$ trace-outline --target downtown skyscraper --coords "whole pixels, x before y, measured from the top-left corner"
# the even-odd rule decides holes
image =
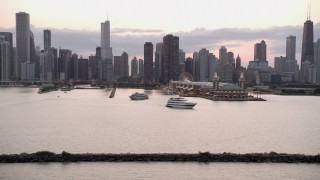
[[[180,74],[179,63],[179,37],[169,34],[163,37],[163,42],[162,65],[161,72],[162,70],[161,77],[162,83],[166,84],[170,82],[170,80],[178,80]]]
[[[28,13],[22,12],[18,12],[20,13],[16,13],[16,38],[17,62],[16,66],[18,67],[16,73],[18,78],[22,80],[31,80],[35,79],[35,62],[34,64],[35,59],[34,38],[32,33],[30,29],[30,18]]]
[[[261,43],[256,43],[254,46],[254,61],[267,61],[267,46],[264,40],[262,40]]]
[[[314,62],[314,58],[313,37],[313,23],[310,19],[310,16],[309,16],[304,24],[303,33],[302,46],[301,61],[301,66],[303,63],[304,62],[308,60],[312,65]]]
[[[131,76],[133,77],[137,77],[138,75],[138,61],[136,57],[134,57],[131,61]]]
[[[295,60],[296,58],[296,36],[293,36],[291,35],[287,37],[286,40],[286,59],[289,60]]]
[[[31,37],[30,28],[30,18],[28,13],[22,12],[18,12],[20,13],[16,13],[16,40],[17,56],[18,62],[30,62],[30,35]]]
[[[5,70],[6,71],[5,73],[7,77],[2,76],[1,79],[10,79],[13,77],[15,77],[15,64],[14,60],[13,43],[13,36],[11,32],[0,32],[0,39],[1,51],[4,51],[5,51],[6,54],[8,44],[9,44],[9,48],[10,54],[6,55],[8,54],[5,55],[1,52],[0,55],[1,56],[0,63],[0,71],[2,74]],[[4,61],[8,62],[4,65],[2,65],[4,59],[7,59]],[[9,76],[7,76],[8,74],[9,71]],[[7,68],[10,67],[9,69]],[[5,57],[2,57],[3,56]]]
[[[154,81],[154,77],[153,60],[153,44],[150,42],[146,42],[144,45],[144,83],[153,83]]]
[[[51,48],[51,31],[47,29],[45,30],[44,31],[44,50],[47,51]]]
[[[101,66],[102,76],[102,80],[111,81],[113,80],[113,56],[112,49],[110,45],[110,21],[108,20],[102,23],[101,24],[101,62],[102,60]]]

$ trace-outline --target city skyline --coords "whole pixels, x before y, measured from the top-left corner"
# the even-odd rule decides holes
[[[0,31],[8,31],[13,33],[15,38],[14,18],[12,18],[19,10],[24,11],[30,14],[30,27],[34,34],[35,38],[35,44],[43,49],[43,29],[49,29],[52,33],[52,46],[58,48],[63,48],[70,49],[74,52],[85,57],[95,53],[95,48],[100,45],[100,23],[106,21],[108,13],[111,26],[111,43],[114,51],[113,55],[121,55],[123,51],[128,53],[130,59],[134,57],[143,58],[143,44],[150,41],[154,44],[161,42],[163,36],[170,33],[180,37],[180,48],[186,52],[186,57],[192,57],[193,52],[206,48],[218,56],[218,51],[221,46],[225,46],[237,56],[239,54],[242,60],[243,65],[246,66],[249,61],[253,60],[254,44],[264,39],[268,47],[268,60],[273,66],[273,60],[275,56],[285,56],[286,37],[292,35],[297,37],[297,51],[296,60],[300,59],[302,39],[303,23],[307,18],[307,7],[309,2],[287,1],[279,2],[273,1],[264,3],[264,6],[269,7],[273,4],[275,10],[284,8],[280,15],[278,12],[266,14],[266,10],[261,10],[261,14],[256,14],[255,8],[259,3],[252,1],[245,1],[251,6],[245,7],[236,4],[238,2],[208,2],[207,6],[216,3],[210,11],[198,15],[189,16],[199,10],[188,11],[191,7],[191,1],[174,1],[172,6],[179,5],[179,11],[187,17],[179,19],[181,13],[177,13],[175,18],[171,18],[166,16],[162,17],[161,22],[158,18],[146,20],[140,17],[141,12],[131,14],[125,17],[115,11],[121,3],[110,1],[110,8],[106,8],[105,12],[89,13],[81,13],[80,18],[73,19],[73,14],[68,15],[69,18],[58,18],[61,16],[56,12],[52,18],[51,7],[47,14],[43,12],[44,4],[51,5],[53,10],[55,6],[51,1],[37,1],[29,2],[28,6],[26,2],[17,0],[6,4],[10,7],[0,12],[2,17],[7,17],[0,26]],[[319,15],[316,15],[315,10],[319,2],[311,1],[312,5],[311,10],[311,19],[314,23],[314,41],[319,38],[320,30]],[[96,4],[101,1],[93,1],[87,9],[80,9],[88,3],[80,4],[76,4],[74,14],[79,15],[80,12],[89,12],[94,7],[100,9]],[[226,8],[230,7],[228,16],[223,13],[213,18],[209,18],[217,14],[217,7]],[[237,19],[230,19],[235,13],[239,13],[237,18],[243,18],[245,13],[248,17],[243,19],[239,26]],[[134,12],[141,10],[150,6],[150,3],[139,3],[139,7]],[[50,17],[50,26],[40,21],[39,18],[46,19]],[[55,21],[65,21],[65,19],[69,19],[68,23],[61,25]],[[149,17],[160,17],[153,8],[154,13]],[[168,25],[173,19],[177,22],[176,25]],[[131,23],[123,23],[123,21],[132,21],[132,18],[137,18]],[[78,19],[81,19],[83,27],[77,26],[79,24]],[[225,23],[219,23],[217,19],[224,19]],[[65,6],[70,5],[75,2],[68,1]],[[132,4],[131,8],[138,7]],[[164,5],[159,5],[160,10]],[[237,11],[232,10],[237,6]],[[121,1],[127,3],[132,3],[128,1]],[[195,22],[194,17],[199,18]],[[275,14],[278,16],[275,21]],[[184,27],[187,23],[189,27]]]

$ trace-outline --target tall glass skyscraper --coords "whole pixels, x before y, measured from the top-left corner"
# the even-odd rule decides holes
[[[101,71],[102,76],[102,80],[111,81],[113,80],[113,56],[112,49],[110,46],[110,20],[109,22],[108,20],[102,23],[101,24],[101,58],[102,62],[101,65],[102,67],[100,68],[102,72]]]
[[[153,61],[153,44],[150,42],[146,42],[144,45],[144,83],[153,83],[154,76]]]
[[[24,12],[18,12],[20,13],[16,13],[16,40],[17,56],[18,62],[30,62],[30,21],[29,14]]]
[[[113,58],[112,49],[110,46],[110,20],[109,22],[108,20],[102,23],[101,24],[101,56],[102,60],[106,59],[111,59]]]
[[[310,17],[309,16],[307,20],[304,24],[303,34],[302,45],[301,62],[301,66],[303,63],[303,62],[308,60],[312,65],[314,63],[314,59],[313,36],[313,23],[310,19]]]
[[[44,50],[47,51],[51,48],[51,31],[47,29],[45,30],[44,31]]]
[[[163,61],[161,70],[162,70],[161,76],[162,78],[162,83],[166,83],[165,84],[169,83],[170,80],[178,80],[180,74],[179,61],[179,37],[178,37],[170,34],[163,37],[163,55],[162,57]]]

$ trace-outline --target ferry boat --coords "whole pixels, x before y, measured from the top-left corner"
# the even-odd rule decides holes
[[[129,96],[131,100],[143,100],[148,99],[148,95],[147,95],[143,93],[139,93],[137,92],[135,93],[130,96]]]
[[[176,108],[187,109],[191,109],[198,103],[191,102],[186,99],[187,98],[181,97],[172,97],[174,98],[170,98],[167,103],[166,107]]]

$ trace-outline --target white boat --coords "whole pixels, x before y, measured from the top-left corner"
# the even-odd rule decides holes
[[[148,95],[147,95],[143,93],[139,93],[137,92],[135,93],[130,96],[129,96],[131,100],[143,100],[148,99]]]
[[[190,102],[185,98],[183,97],[178,97],[176,98],[170,98],[167,103],[166,107],[178,108],[185,109],[191,109],[198,103]]]

